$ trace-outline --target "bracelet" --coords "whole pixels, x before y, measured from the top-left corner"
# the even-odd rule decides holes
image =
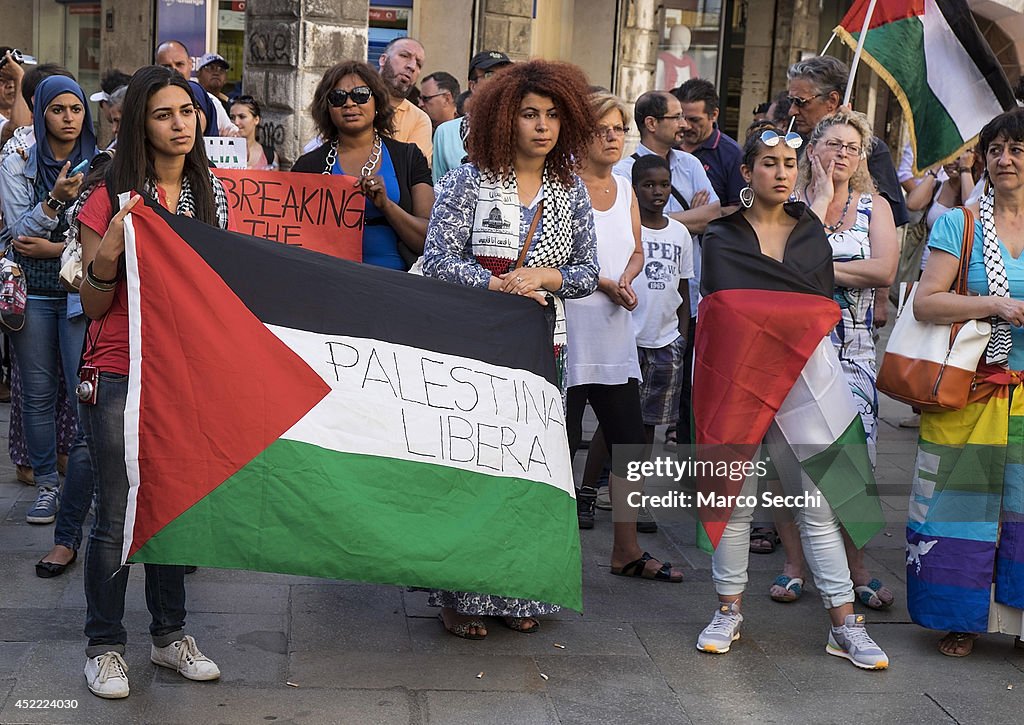
[[[60,201],[53,196],[52,193],[48,193],[44,203],[55,212],[59,214],[66,208],[67,202]]]
[[[100,279],[93,274],[93,266],[91,261],[86,270],[85,280],[90,286],[99,291],[104,292],[113,292],[116,288],[118,279],[108,280]]]
[[[101,292],[111,292],[115,291],[117,284],[104,284],[96,281],[91,275],[86,275],[86,282],[95,289]]]
[[[116,277],[112,279],[106,279],[100,278],[94,274],[93,267],[93,262],[90,262],[87,268],[87,275],[95,281],[101,284],[112,285],[116,284],[118,282],[118,278]]]

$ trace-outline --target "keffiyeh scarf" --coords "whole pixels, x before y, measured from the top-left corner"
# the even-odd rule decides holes
[[[472,252],[478,263],[497,277],[514,268],[526,240],[522,239],[522,209],[519,198],[517,181],[514,171],[502,176],[481,169],[480,186],[471,231]],[[569,190],[545,169],[542,181],[542,198],[544,202],[541,219],[535,233],[535,239],[524,261],[524,267],[545,267],[558,268],[568,263],[572,254],[572,213]],[[554,340],[556,355],[560,360],[566,341],[566,329],[563,301],[549,294],[555,305],[555,325]]]
[[[994,191],[990,189],[980,198],[980,214],[983,232],[983,256],[988,284],[989,294],[994,296],[1009,297],[1010,293],[1005,267],[997,236],[994,215]],[[986,361],[991,364],[1007,366],[1011,345],[1011,327],[1007,321],[1000,319],[993,326],[991,337],[986,350]]]

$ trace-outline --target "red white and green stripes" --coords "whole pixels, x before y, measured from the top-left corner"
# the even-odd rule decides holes
[[[581,609],[581,569],[575,505],[560,392],[556,386],[549,325],[535,303],[361,265],[213,229],[148,207],[132,214],[127,246],[132,338],[129,410],[125,418],[133,506],[126,527],[126,556],[137,561],[262,570],[529,598]]]
[[[911,142],[915,152],[914,173],[955,158],[969,145],[989,120],[1016,105],[1011,88],[999,63],[981,34],[964,0],[876,0],[862,52],[863,59],[886,83],[899,101],[910,124]],[[857,0],[834,31],[850,47],[857,47],[870,0]]]

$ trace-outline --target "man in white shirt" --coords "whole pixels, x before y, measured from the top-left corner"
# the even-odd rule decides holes
[[[708,222],[720,216],[721,206],[701,162],[692,155],[674,148],[682,139],[682,132],[687,128],[679,100],[667,92],[651,91],[640,96],[636,101],[634,115],[641,141],[634,155],[641,156],[653,153],[667,159],[671,167],[672,189],[671,198],[665,209],[667,216],[681,222],[693,235],[702,233]],[[622,159],[614,168],[614,172],[630,178],[634,157],[629,156]]]
[[[657,154],[668,161],[671,172],[670,198],[664,209],[666,216],[682,223],[693,236],[691,242],[694,271],[694,278],[689,287],[691,317],[686,358],[687,366],[683,378],[683,387],[680,398],[679,442],[689,441],[690,370],[696,309],[699,301],[700,269],[700,249],[698,235],[703,232],[707,224],[721,215],[720,201],[700,161],[691,154],[672,148],[682,141],[683,131],[688,129],[679,100],[667,92],[651,91],[640,96],[635,103],[634,118],[642,140],[634,155],[624,158],[612,170],[629,178],[636,158],[651,154]]]

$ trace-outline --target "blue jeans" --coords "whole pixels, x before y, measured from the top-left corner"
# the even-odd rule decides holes
[[[78,417],[80,422],[69,452],[66,473],[54,530],[54,543],[77,551],[82,541],[82,529],[94,492],[93,468],[85,438],[84,430],[83,415],[79,408]]]
[[[67,298],[30,297],[27,304],[25,324],[21,331],[9,333],[14,354],[17,358],[22,384],[22,401],[24,427],[29,458],[37,486],[55,489],[58,485],[55,415],[59,376],[63,373],[69,396],[73,395],[77,382],[77,371],[83,348],[86,329],[86,318],[81,314],[72,319],[67,318]]]
[[[95,477],[97,499],[96,518],[91,532],[85,567],[85,589],[87,604],[85,633],[88,638],[87,657],[96,657],[108,651],[124,652],[127,634],[122,622],[129,567],[121,565],[129,484],[125,462],[124,415],[128,386],[127,376],[101,373],[96,405],[81,405],[82,423]],[[185,618],[184,566],[145,564],[146,582],[145,589],[147,605],[152,617],[150,632],[155,646],[162,647],[182,638]]]

